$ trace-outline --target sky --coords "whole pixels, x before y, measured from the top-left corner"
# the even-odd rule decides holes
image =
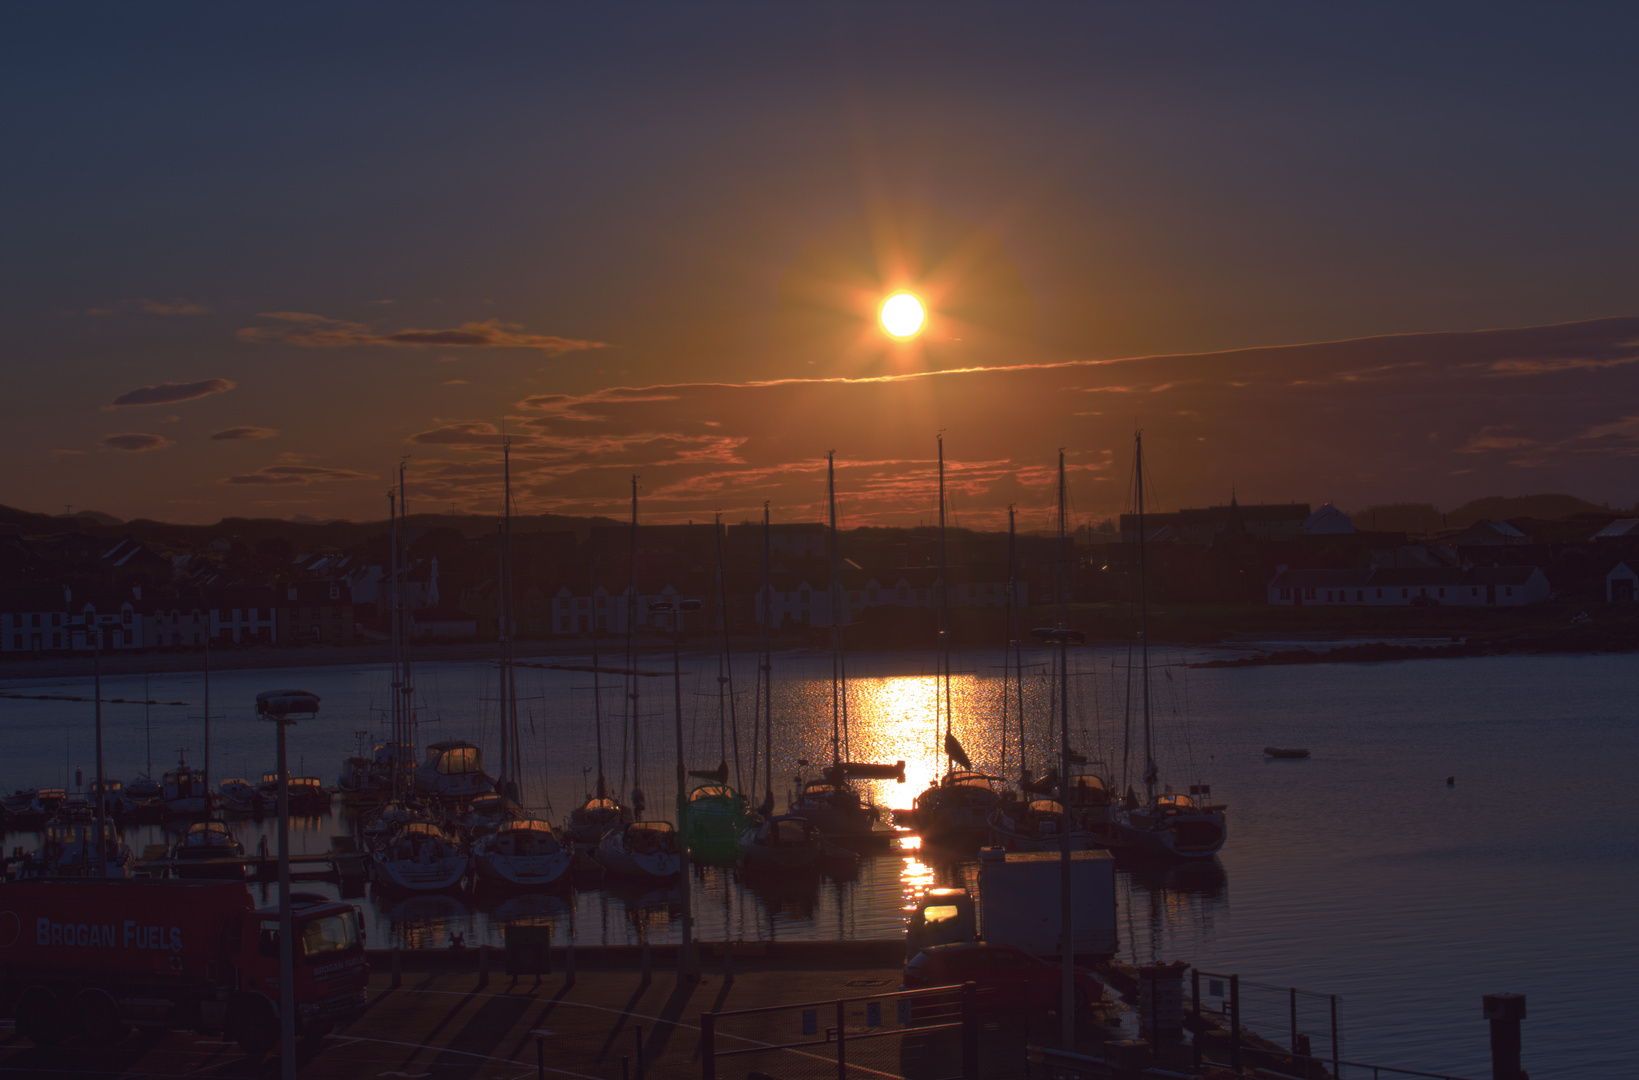
[[[1141,430],[1160,509],[1243,501],[1460,503],[1479,496],[1563,492],[1624,507],[1639,502],[1639,259],[1639,68],[1630,61],[1639,14],[1623,6],[1404,5],[285,5],[8,6],[0,15],[7,56],[0,68],[0,412],[0,504],[201,523],[231,516],[379,519],[401,461],[411,509],[498,512],[502,432],[511,437],[517,511],[624,515],[635,472],[645,521],[821,514],[830,451],[845,524],[913,523],[936,514],[935,439],[944,433],[952,507],[962,525],[996,526],[1014,504],[1034,527],[1047,523],[1061,447],[1077,519],[1109,517],[1130,501],[1133,434]],[[885,336],[874,317],[883,297],[904,288],[924,298],[927,328],[907,344]]]

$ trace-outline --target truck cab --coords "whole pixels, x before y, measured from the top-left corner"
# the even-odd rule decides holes
[[[298,1034],[320,1034],[362,1008],[369,971],[364,951],[364,932],[359,908],[311,894],[295,894],[292,898],[292,922],[295,940],[294,975]],[[278,1033],[280,909],[274,905],[242,912],[236,941],[229,940],[229,962],[234,976],[226,1024],[228,1034],[248,1049],[271,1045]]]
[[[963,888],[931,888],[925,890],[915,905],[909,910],[907,920],[907,958],[913,958],[922,950],[936,945],[977,940],[977,919],[973,897]]]

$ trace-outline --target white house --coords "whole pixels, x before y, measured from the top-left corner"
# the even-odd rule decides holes
[[[1619,563],[1607,574],[1605,580],[1607,597],[1607,602],[1632,602],[1639,597],[1639,593],[1636,593],[1636,584],[1639,584],[1639,575],[1625,563]]]
[[[1406,568],[1383,568],[1328,570],[1297,570],[1281,567],[1267,587],[1268,603],[1273,605],[1426,606],[1518,606],[1546,601],[1552,591],[1540,568],[1529,566]]]

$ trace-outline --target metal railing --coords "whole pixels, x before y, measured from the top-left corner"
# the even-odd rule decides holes
[[[834,1047],[837,1080],[848,1080],[847,1046],[868,1039],[917,1035],[946,1030],[961,1030],[961,1080],[979,1080],[977,986],[972,982],[917,990],[888,992],[859,997],[708,1013],[700,1015],[702,1080],[718,1080],[716,1065],[720,1058],[781,1051],[799,1051],[817,1047]],[[826,1028],[822,1037],[787,1043],[765,1043],[725,1050],[717,1048],[719,1021],[731,1018],[801,1010],[804,1035],[820,1035],[818,1019],[821,1008],[834,1009],[835,1026]],[[958,1019],[943,1022],[914,1023],[916,999],[949,1000],[952,994],[959,995]],[[849,1033],[847,1022],[847,1006],[862,1003],[866,1005],[865,1027],[882,1030]],[[898,1027],[884,1027],[882,1002],[895,1001]]]

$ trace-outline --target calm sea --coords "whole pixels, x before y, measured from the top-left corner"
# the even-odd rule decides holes
[[[1501,990],[1528,994],[1524,1065],[1536,1077],[1632,1074],[1632,981],[1639,972],[1639,934],[1632,928],[1639,859],[1629,808],[1639,756],[1639,659],[1629,656],[1512,657],[1377,664],[1189,670],[1181,662],[1219,654],[1155,652],[1152,700],[1156,757],[1166,784],[1211,783],[1214,800],[1229,804],[1230,837],[1217,866],[1167,874],[1120,874],[1122,954],[1131,960],[1178,959],[1244,978],[1246,1022],[1284,1042],[1289,1021],[1287,986],[1300,989],[1300,1029],[1328,1052],[1330,995],[1337,995],[1345,1058],[1479,1078],[1490,1068],[1480,995]],[[902,907],[924,885],[972,880],[973,868],[914,850],[866,859],[855,879],[783,887],[739,882],[731,869],[707,869],[695,887],[698,934],[704,938],[895,937]],[[290,730],[293,768],[334,782],[342,758],[383,732],[389,677],[380,666],[215,673],[211,682],[212,782],[272,769],[273,731],[252,717],[253,696],[264,689],[303,688],[323,697],[322,713]],[[675,939],[675,893],[613,888],[498,900],[466,896],[365,900],[374,944],[498,941],[501,921],[544,916],[583,944]],[[904,806],[943,765],[932,657],[906,654],[848,658],[848,755],[855,759],[906,760],[909,783],[876,785],[883,806]],[[561,820],[585,795],[596,764],[592,674],[528,666],[519,670],[527,801]],[[68,785],[94,774],[90,672],[83,679],[7,683],[10,692],[85,696],[86,702],[0,700],[0,787]],[[186,704],[104,704],[106,768],[121,780],[203,756],[203,684],[200,675],[105,678],[102,696]],[[674,752],[671,656],[662,652],[642,664],[662,677],[638,679],[638,769],[634,776],[621,678],[601,678],[606,773],[625,790],[640,781],[652,809],[671,804]],[[1076,748],[1136,777],[1142,762],[1140,710],[1129,706],[1126,652],[1074,650],[1068,706]],[[773,770],[782,804],[802,760],[829,761],[833,731],[830,657],[789,653],[775,658]],[[755,663],[736,660],[732,697],[720,696],[716,657],[684,654],[682,703],[690,767],[734,761],[732,729],[738,727],[743,782],[750,786]],[[958,655],[951,690],[956,733],[980,768],[1018,772],[1017,708],[998,652]],[[494,669],[482,664],[429,664],[416,669],[420,743],[455,737],[498,748]],[[1047,652],[1026,654],[1026,755],[1038,771],[1057,736],[1048,726],[1059,707]],[[351,823],[338,812],[297,829],[296,849],[318,853]],[[1308,746],[1310,760],[1265,761],[1262,746]],[[156,826],[130,831],[134,849],[165,839]],[[268,826],[245,821],[235,826],[251,848]],[[6,847],[33,846],[34,835],[12,834]]]

